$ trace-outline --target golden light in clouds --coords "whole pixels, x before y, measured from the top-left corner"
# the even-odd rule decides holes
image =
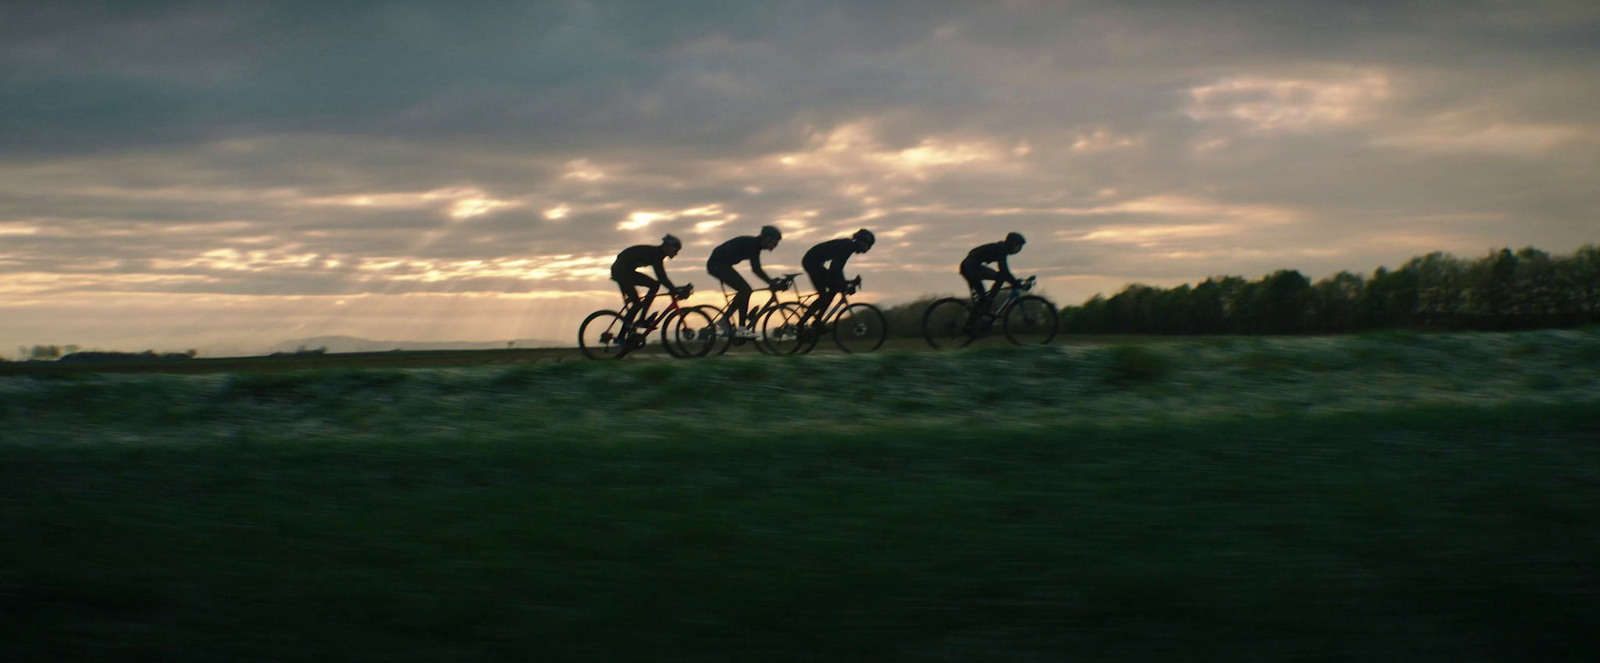
[[[996,141],[964,139],[935,135],[925,136],[913,147],[896,149],[882,145],[872,121],[864,120],[843,125],[826,132],[817,132],[810,138],[811,146],[808,150],[777,155],[775,161],[788,170],[815,171],[820,174],[861,178],[885,178],[902,177],[917,180],[924,179],[930,170],[939,169],[971,168],[981,164],[1006,165],[1031,153],[1033,149],[1025,144],[1008,148]]]
[[[1303,78],[1279,78],[1245,75],[1224,78],[1210,84],[1190,88],[1191,102],[1186,112],[1192,119],[1203,121],[1221,119],[1240,120],[1259,129],[1299,129],[1352,121],[1366,117],[1391,96],[1390,77],[1380,70],[1342,72],[1323,79]]]
[[[668,218],[668,214],[656,212],[633,212],[628,215],[627,220],[619,223],[617,227],[621,230],[636,230],[645,227],[654,222]]]
[[[584,159],[579,159],[567,162],[567,171],[562,175],[563,179],[573,179],[591,182],[603,179],[607,176],[604,171],[594,166]]]
[[[421,192],[379,192],[307,198],[300,200],[294,204],[311,206],[400,209],[420,209],[437,208],[453,220],[459,221],[489,213],[496,210],[520,207],[522,203],[518,201],[491,198],[481,189],[471,187],[439,189]]]
[[[718,225],[736,220],[740,215],[726,212],[719,202],[678,211],[637,211],[629,213],[625,220],[618,223],[617,228],[621,230],[637,230],[658,222],[672,221],[685,217],[721,217],[705,222],[698,222],[696,229],[707,223],[714,223]],[[706,228],[716,227],[713,225]]]

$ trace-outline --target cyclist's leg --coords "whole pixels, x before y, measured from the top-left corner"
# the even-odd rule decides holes
[[[818,294],[803,316],[801,322],[814,324],[822,322],[823,316],[827,311],[832,302],[836,292],[842,289],[843,284],[836,284],[832,274],[824,270],[818,270],[807,269],[807,274]]]
[[[981,264],[969,264],[964,263],[960,272],[968,283],[970,292],[975,305],[975,310],[980,312],[988,310],[994,291],[998,289],[1000,276],[998,272]],[[993,289],[985,286],[984,281],[994,281]]]
[[[633,302],[632,313],[626,317],[626,322],[633,325],[648,319],[649,309],[659,288],[659,282],[652,278],[640,273],[634,272],[629,275],[624,292],[633,294]],[[640,287],[646,288],[646,292],[641,296],[634,289]]]
[[[752,290],[748,282],[731,266],[718,266],[715,270],[711,270],[711,274],[736,292],[729,304],[728,313],[724,320],[731,324],[733,320],[729,318],[737,311],[737,321],[740,326],[748,326],[748,305]]]
[[[639,298],[632,281],[627,274],[614,274],[612,278],[616,282],[623,297],[623,304],[621,315],[624,321],[624,329],[630,328],[635,312],[639,307]]]

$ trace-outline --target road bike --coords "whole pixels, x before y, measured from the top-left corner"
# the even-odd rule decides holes
[[[760,323],[762,336],[773,354],[782,355],[811,352],[824,336],[831,336],[839,349],[847,353],[871,352],[881,347],[887,337],[887,317],[873,304],[849,302],[849,295],[853,294],[861,287],[861,276],[847,282],[847,287],[838,293],[838,299],[820,316],[820,321],[803,322],[810,303],[817,297],[816,293],[800,297],[800,301],[784,303],[764,314]]]
[[[1021,282],[1022,287],[1004,286],[982,301],[952,297],[936,300],[925,312],[922,322],[923,334],[930,345],[937,349],[962,347],[990,335],[998,322],[1005,337],[1014,345],[1040,345],[1049,343],[1058,333],[1059,313],[1056,307],[1043,297],[1023,294],[1034,287],[1037,277],[1031,276]]]
[[[670,291],[671,301],[665,309],[651,314],[630,329],[624,322],[635,305],[625,305],[621,312],[604,310],[593,312],[581,323],[579,333],[579,346],[584,355],[592,359],[620,358],[635,350],[645,347],[650,333],[660,328],[662,347],[669,355],[679,358],[691,358],[704,356],[711,350],[715,337],[702,332],[714,326],[711,317],[696,307],[680,308],[678,302],[692,295],[693,285],[689,284]],[[659,296],[664,293],[657,292],[652,298]]]
[[[756,333],[754,338],[741,338],[735,332],[735,328],[732,322],[736,314],[731,305],[732,296],[724,287],[723,294],[728,301],[720,308],[709,305],[702,305],[695,307],[707,313],[716,323],[713,327],[702,332],[718,337],[714,340],[715,346],[710,352],[719,356],[726,353],[731,347],[751,342],[757,350],[765,354],[773,354],[773,350],[765,335],[761,332],[759,322],[762,316],[784,304],[778,297],[778,293],[792,288],[795,280],[800,274],[782,274],[779,279],[775,279],[772,287],[755,290],[752,292],[766,292],[768,296],[766,301],[758,306],[750,309],[746,318]]]

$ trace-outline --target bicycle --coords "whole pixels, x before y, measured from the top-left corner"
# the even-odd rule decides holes
[[[752,342],[758,351],[764,354],[774,354],[765,336],[758,332],[754,339],[742,338],[735,335],[732,321],[735,313],[732,309],[730,296],[724,287],[723,294],[728,301],[721,309],[707,304],[696,307],[706,312],[717,324],[704,332],[718,336],[713,341],[717,347],[711,352],[719,356],[725,354],[734,346]],[[758,327],[757,323],[767,312],[785,304],[778,298],[778,293],[790,289],[800,274],[782,274],[779,279],[775,279],[773,286],[757,290],[768,292],[768,299],[759,306],[749,310],[746,319],[754,327]]]
[[[1041,345],[1049,343],[1058,332],[1059,314],[1055,306],[1043,297],[1021,294],[1034,288],[1036,277],[1031,276],[1022,281],[1022,288],[1008,286],[998,289],[988,297],[987,306],[979,312],[979,300],[953,297],[943,298],[931,304],[923,316],[922,327],[925,339],[936,349],[963,347],[992,333],[998,321],[1006,338],[1015,345]]]
[[[714,337],[703,334],[703,330],[712,327],[714,321],[697,307],[679,308],[678,301],[689,297],[694,289],[691,283],[668,292],[672,300],[665,309],[653,313],[634,325],[634,329],[627,329],[625,323],[628,314],[635,305],[626,305],[621,312],[602,310],[590,314],[580,325],[579,346],[584,355],[592,359],[620,358],[646,345],[649,334],[659,328],[663,330],[661,340],[663,349],[670,355],[677,358],[691,358],[705,356],[710,350]],[[659,291],[651,298],[662,296]]]
[[[799,302],[788,302],[766,312],[761,320],[762,334],[775,354],[804,354],[813,350],[824,334],[831,336],[841,351],[848,353],[860,353],[874,351],[881,347],[887,337],[887,317],[873,304],[849,302],[849,295],[854,293],[861,287],[861,276],[847,282],[848,287],[839,293],[839,298],[820,317],[820,322],[802,324],[809,301],[817,297],[817,293],[801,297]]]

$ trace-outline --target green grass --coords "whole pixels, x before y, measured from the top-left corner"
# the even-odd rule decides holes
[[[1591,333],[1158,344],[1151,358],[1116,347],[689,362],[554,363],[511,367],[0,379],[0,638],[7,660],[313,661],[670,660],[714,661],[1321,660],[1589,660],[1600,615],[1600,405]]]

